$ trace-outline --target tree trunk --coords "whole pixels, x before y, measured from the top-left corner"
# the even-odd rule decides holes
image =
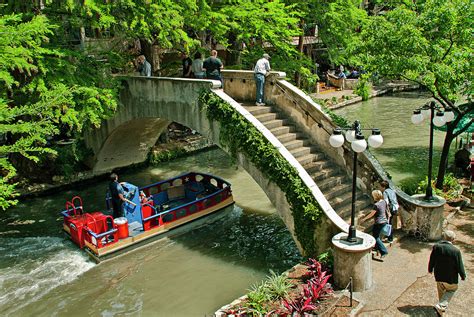
[[[437,175],[435,187],[439,189],[443,188],[444,179],[446,172],[448,157],[451,144],[455,137],[454,136],[454,128],[448,127],[444,141],[443,147],[440,159],[438,170],[438,175]]]
[[[301,20],[300,23],[301,29],[301,33],[298,40],[298,50],[301,54],[303,53],[304,43],[304,20]],[[295,73],[295,82],[297,87],[300,87],[301,85],[301,75],[297,70]]]

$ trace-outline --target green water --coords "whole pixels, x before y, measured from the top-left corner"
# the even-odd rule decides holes
[[[371,153],[378,159],[397,185],[401,186],[412,183],[416,183],[426,177],[428,172],[429,142],[429,120],[424,120],[423,124],[417,125],[411,124],[411,117],[414,110],[432,99],[425,94],[420,92],[404,92],[375,98],[353,105],[335,110],[335,113],[344,117],[351,123],[359,119],[363,128],[380,128],[384,139],[383,145],[377,149],[370,149]],[[435,130],[434,137],[433,164],[433,177],[436,177],[437,170],[445,134],[444,132]],[[371,131],[363,131],[367,138]]]
[[[83,197],[86,211],[101,210],[104,205],[104,194],[107,185],[106,181],[61,192],[46,197],[24,200],[15,208],[0,216],[0,316],[209,316],[221,306],[244,294],[251,285],[264,279],[270,269],[281,272],[291,267],[302,259],[288,231],[275,212],[274,208],[263,192],[245,171],[237,167],[225,153],[219,150],[212,150],[152,167],[135,170],[120,175],[120,179],[140,186],[175,176],[186,171],[196,171],[207,172],[221,177],[231,182],[236,205],[233,211],[216,222],[196,229],[178,237],[162,240],[157,243],[97,265],[92,262],[70,242],[64,239],[61,232],[62,220],[58,212],[64,209],[65,201],[78,194]]]

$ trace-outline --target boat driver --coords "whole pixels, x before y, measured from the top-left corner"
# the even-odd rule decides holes
[[[124,190],[122,186],[118,181],[118,176],[116,173],[112,173],[110,176],[109,190],[111,198],[113,211],[113,218],[123,217],[123,210],[122,205],[124,201],[126,201],[124,194],[125,194]]]

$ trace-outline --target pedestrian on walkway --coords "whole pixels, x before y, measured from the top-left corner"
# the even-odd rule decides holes
[[[254,75],[256,83],[256,106],[265,106],[264,97],[264,85],[266,76],[270,70],[270,65],[269,61],[270,57],[266,52],[257,62],[254,69]]]
[[[385,181],[385,180],[380,182],[381,190],[383,194],[384,200],[386,201],[390,215],[388,219],[388,223],[392,225],[392,230],[390,234],[387,238],[390,245],[393,241],[393,229],[397,228],[397,224],[398,220],[397,218],[399,206],[396,194],[393,189],[390,188],[388,181]]]
[[[376,250],[380,261],[389,253],[381,239],[381,231],[388,222],[387,218],[388,207],[386,201],[384,200],[382,192],[379,190],[375,190],[371,192],[375,203],[374,208],[367,216],[362,219],[363,222],[373,217],[374,219],[374,223],[372,233],[373,237],[376,239],[375,250]]]
[[[455,233],[449,230],[443,231],[443,240],[433,246],[429,261],[428,269],[429,273],[434,273],[437,284],[438,297],[439,301],[434,307],[440,316],[446,311],[449,303],[458,287],[458,274],[462,280],[465,280],[466,276],[460,250],[453,245],[453,241],[455,240]]]

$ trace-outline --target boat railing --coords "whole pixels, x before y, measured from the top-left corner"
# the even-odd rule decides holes
[[[118,229],[114,228],[108,231],[98,234],[94,232],[94,231],[87,227],[85,230],[87,232],[92,236],[97,239],[101,239],[103,237],[114,233],[117,232]]]
[[[208,195],[198,199],[170,209],[162,212],[160,212],[143,219],[144,222],[160,217],[160,218],[165,215],[176,211],[180,209],[183,209],[192,205],[195,205],[206,200],[211,199],[224,192],[229,191],[230,187],[227,187],[220,189],[217,191]],[[148,204],[151,207],[157,212],[157,208]]]
[[[175,181],[179,179],[184,180],[187,178],[196,181],[197,176],[201,176],[204,179],[210,180],[215,179],[218,188],[225,188],[224,185],[230,188],[230,183],[216,176],[204,173],[188,172],[189,173],[184,173],[180,175],[173,178],[154,183],[141,188],[139,189],[144,191],[148,195],[150,195],[149,189],[153,188],[157,188],[159,192],[164,191],[168,188],[162,188],[162,185],[168,184],[172,187]]]

